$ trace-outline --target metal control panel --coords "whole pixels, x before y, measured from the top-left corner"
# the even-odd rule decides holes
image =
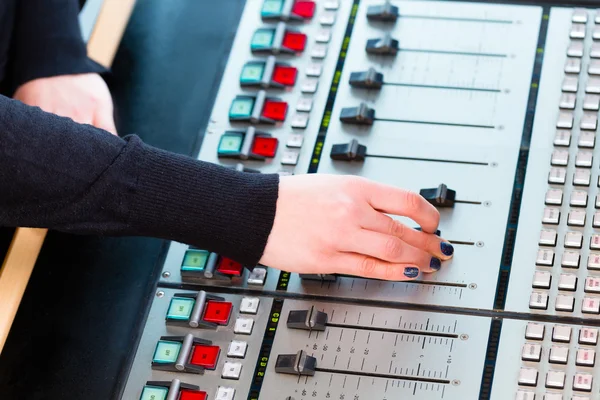
[[[596,356],[600,310],[600,179],[595,149],[600,93],[600,12],[593,9],[485,2],[350,0],[248,0],[243,14],[198,158],[250,173],[302,174],[307,173],[351,174],[419,192],[441,211],[440,235],[454,243],[456,255],[437,272],[408,283],[378,281],[338,275],[298,275],[258,266],[251,270],[224,256],[172,242],[122,398],[136,400],[385,400],[400,399],[587,400],[600,398]]]

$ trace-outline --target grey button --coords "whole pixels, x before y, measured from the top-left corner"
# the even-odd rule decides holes
[[[551,165],[556,166],[567,166],[568,164],[569,157],[569,153],[567,150],[555,149],[552,154],[551,159]]]
[[[331,39],[331,29],[329,28],[323,28],[319,30],[318,30],[315,36],[315,41],[319,43],[328,43]]]
[[[560,111],[559,114],[556,125],[557,128],[570,129],[573,127],[573,113],[569,111]],[[599,92],[597,93],[600,93],[600,89],[599,87]]]
[[[574,40],[575,41],[571,41],[567,49],[567,55],[570,57],[576,57],[580,58],[583,57],[584,50],[584,46],[582,41]]]
[[[590,51],[590,57],[593,58],[600,58],[600,44],[595,42],[591,44]]]
[[[577,186],[588,186],[590,185],[591,177],[591,171],[588,169],[576,169],[574,173],[573,180],[573,184]]]
[[[584,112],[582,116],[580,124],[580,128],[584,130],[597,130],[598,118],[596,113]]]
[[[555,146],[564,146],[568,147],[570,145],[571,137],[571,130],[557,129],[555,133],[554,142],[553,142]]]
[[[582,246],[583,238],[583,234],[580,232],[576,231],[574,232],[567,232],[565,235],[565,241],[564,246],[568,248],[581,248]]]
[[[595,24],[600,24],[600,10],[597,10],[595,16],[594,20]]]
[[[593,223],[592,223],[594,228],[600,228],[600,212],[595,212],[593,218]]]
[[[578,146],[581,148],[594,148],[595,144],[595,132],[587,131],[581,131],[579,134],[578,142]]]
[[[530,391],[520,390],[518,390],[516,396],[515,400],[535,400],[535,393]]]
[[[579,80],[577,76],[565,76],[563,80],[562,86],[562,90],[563,92],[576,93],[578,89],[578,86]]]
[[[586,85],[586,93],[599,94],[600,94],[600,78],[598,77],[590,77]]]
[[[526,333],[525,335],[526,339],[535,340],[542,340],[544,339],[545,329],[545,325],[539,323],[529,322],[528,323],[526,329]]]
[[[595,40],[599,40],[600,38],[600,27],[596,26],[593,28],[592,37]]]
[[[564,399],[561,393],[549,392],[548,392],[544,394],[544,396],[543,400],[564,400]]]
[[[246,353],[248,345],[246,341],[241,341],[233,340],[228,347],[227,356],[233,358],[245,358]]]
[[[595,277],[591,276],[588,276],[585,281],[585,287],[584,289],[586,293],[600,293],[600,278]]]
[[[286,145],[287,147],[292,148],[301,148],[303,143],[304,135],[300,134],[289,134],[287,138]]]
[[[545,224],[558,225],[558,224],[560,220],[560,210],[555,208],[545,207],[542,222]]]
[[[242,364],[240,362],[236,362],[226,361],[224,364],[221,377],[224,379],[240,380],[239,379],[241,375],[242,368]]]
[[[571,194],[570,201],[570,205],[574,207],[586,207],[587,205],[588,200],[588,196],[587,192],[579,190],[574,190]]]
[[[570,400],[591,400],[590,397],[586,396],[577,395],[573,396]]]
[[[557,342],[563,342],[567,343],[571,341],[572,328],[569,326],[559,325],[555,325],[553,329],[552,336],[552,341]]]
[[[254,285],[263,286],[265,283],[266,276],[267,272],[266,268],[256,267],[250,272],[250,273],[248,277],[247,282],[249,285]]]
[[[254,320],[250,318],[245,318],[239,317],[236,321],[234,327],[234,333],[239,334],[251,335],[252,331],[254,322]]]
[[[571,312],[573,312],[574,308],[574,302],[575,300],[573,296],[560,294],[556,296],[555,303],[555,307],[556,311]]]
[[[592,253],[588,256],[588,261],[587,268],[590,270],[600,270],[600,254],[596,254]]]
[[[569,110],[573,110],[575,109],[576,101],[576,94],[572,93],[562,93],[559,103],[559,108]]]
[[[585,226],[586,216],[586,214],[584,210],[572,210],[569,212],[567,224],[570,226]]]
[[[324,26],[330,26],[334,25],[336,18],[336,12],[332,11],[325,11],[327,12],[323,12],[319,18],[319,23]],[[582,34],[578,31],[581,29],[577,28],[572,28],[572,34],[574,29],[576,35],[580,35]],[[585,31],[584,34],[585,36]]]
[[[550,170],[548,178],[548,183],[557,184],[565,184],[566,180],[566,169],[564,168],[556,167],[552,167]],[[584,170],[587,171],[589,170]]]
[[[522,349],[522,361],[532,361],[539,362],[541,359],[541,349],[542,351],[541,345],[534,343],[525,343]]]
[[[600,298],[596,297],[584,297],[583,301],[582,302],[582,312],[588,314],[600,314]]]
[[[546,376],[546,387],[549,388],[559,389],[563,389],[565,384],[565,372],[561,371],[548,371],[548,372]]]
[[[581,328],[579,335],[579,343],[581,344],[596,345],[598,341],[598,329],[596,328]]]
[[[557,236],[557,232],[554,230],[549,230],[543,229],[540,234],[539,244],[541,245],[550,246],[556,246]]]
[[[588,74],[593,75],[600,75],[600,60],[596,59],[592,59],[588,67]]]
[[[584,110],[593,111],[598,111],[600,108],[600,95],[592,94],[585,94],[583,101],[583,108]]]
[[[569,347],[561,346],[552,346],[550,350],[549,357],[549,361],[550,363],[561,364],[567,364],[569,351]]]
[[[260,300],[258,297],[245,297],[241,299],[240,309],[240,313],[247,314],[257,314],[258,308],[259,308]]]
[[[539,250],[538,251],[536,261],[536,265],[543,266],[552,266],[554,263],[554,258],[555,254],[553,250],[547,249],[541,249]]]
[[[311,53],[311,57],[314,59],[323,59],[326,57],[327,53],[327,45],[325,44],[314,44],[312,48]]]
[[[573,274],[561,274],[559,278],[559,281],[558,286],[559,290],[571,291],[575,291],[576,290],[577,282],[577,276]]]
[[[572,22],[577,23],[586,23],[588,19],[588,14],[587,9],[583,8],[575,8],[573,11],[572,18]]]
[[[294,151],[284,151],[281,157],[281,161],[280,161],[282,165],[289,165],[293,166],[297,165],[298,159],[300,154]]]
[[[593,382],[593,378],[592,374],[587,373],[577,372],[574,377],[573,384],[573,390],[584,391],[589,392],[592,390]],[[592,351],[591,349],[587,351]]]
[[[579,150],[576,155],[575,164],[578,167],[592,168],[593,158],[593,154],[591,151],[583,150]]]
[[[309,64],[305,69],[305,73],[307,76],[314,77],[320,77],[322,72],[322,65],[320,64]]]
[[[530,300],[529,305],[530,309],[539,309],[546,310],[548,306],[548,295],[547,293],[539,292],[533,292],[530,297]]]
[[[316,92],[318,88],[318,86],[319,80],[315,78],[307,78],[302,82],[301,89],[302,93],[308,94],[312,94]]]
[[[567,60],[565,64],[564,71],[566,73],[579,74],[581,71],[581,59],[579,58],[572,58],[568,57]]]
[[[597,195],[596,198],[595,204],[595,208],[598,209],[600,208],[600,195]],[[598,185],[600,188],[600,176],[599,179]]]
[[[560,189],[548,189],[546,193],[545,202],[545,204],[550,205],[562,205],[563,193],[564,192]]]
[[[299,129],[304,129],[307,127],[309,118],[309,114],[305,113],[296,113],[292,118],[290,124],[292,128]]]
[[[324,3],[324,8],[327,10],[337,10],[339,7],[339,0],[326,0]]]
[[[303,97],[299,98],[296,104],[296,110],[302,112],[310,112],[312,108],[313,102],[314,101],[310,98],[306,97]]]
[[[534,275],[533,284],[532,282],[532,287],[542,289],[549,289],[551,285],[551,281],[552,277],[551,273],[546,271],[536,271]]]
[[[538,373],[537,369],[529,368],[521,368],[519,374],[518,381],[519,385],[530,386],[537,386],[537,383]]]
[[[586,30],[586,25],[581,23],[573,23],[571,27],[570,34],[570,38],[575,39],[583,39],[585,38]]]
[[[600,235],[596,234],[593,234],[590,239],[590,249],[593,250],[600,250]]]
[[[234,388],[219,386],[216,393],[215,400],[233,400],[235,395],[235,390]]]

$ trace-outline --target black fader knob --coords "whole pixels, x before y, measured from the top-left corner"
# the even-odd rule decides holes
[[[369,108],[365,103],[360,103],[359,107],[352,107],[342,108],[340,115],[340,121],[344,123],[360,125],[372,125],[375,119],[375,111],[373,108]]]
[[[278,373],[289,374],[301,376],[314,376],[316,369],[316,358],[308,355],[302,349],[295,354],[288,354],[278,355],[275,365],[275,371]]]
[[[392,5],[390,0],[386,0],[383,4],[369,6],[367,10],[367,18],[372,21],[395,22],[399,15],[399,7]]]
[[[352,87],[367,89],[380,89],[383,84],[383,74],[378,72],[374,68],[370,68],[366,71],[352,72],[350,76],[349,82]]]
[[[360,145],[356,139],[352,139],[349,143],[341,144],[336,144],[332,146],[330,154],[330,158],[334,160],[343,161],[364,161],[366,154],[367,149],[365,145]]]
[[[380,38],[371,39],[367,40],[366,49],[367,53],[378,55],[396,55],[399,49],[399,44],[398,40],[394,39],[387,33],[384,37]]]
[[[423,197],[429,202],[436,207],[441,208],[449,208],[454,207],[456,196],[456,191],[449,189],[446,185],[442,183],[436,188],[425,189],[421,189],[420,194]]]
[[[293,329],[297,329],[313,331],[324,331],[328,321],[328,315],[324,312],[316,310],[313,305],[310,310],[293,310],[289,312],[287,322],[287,327]]]

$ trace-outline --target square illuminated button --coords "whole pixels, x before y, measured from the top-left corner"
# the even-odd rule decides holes
[[[296,32],[289,31],[284,34],[283,42],[282,43],[282,47],[296,52],[300,52],[304,51],[307,41],[307,37],[304,33]]]
[[[143,390],[141,395],[140,400],[166,400],[168,393],[168,389],[164,387],[149,386],[145,386]]]
[[[287,113],[288,104],[285,102],[273,100],[266,100],[263,107],[262,113],[262,117],[276,121],[284,121]]]
[[[241,96],[237,96],[233,101],[229,111],[229,118],[235,120],[242,120],[249,119],[252,113],[254,106],[255,99],[251,97]]]
[[[166,341],[162,340],[158,342],[153,358],[153,363],[174,363],[177,359],[182,345],[180,342]]]
[[[272,29],[258,29],[254,34],[251,40],[251,50],[255,51],[256,50],[267,50],[271,48],[273,44],[273,40],[276,32]]]
[[[242,364],[238,362],[234,362],[226,361],[223,368],[222,375],[221,375],[223,379],[229,379],[238,380],[240,377],[242,368]]]
[[[234,329],[234,333],[239,334],[250,335],[252,332],[254,321],[253,319],[249,318],[238,318],[235,323]]]
[[[170,303],[169,308],[167,314],[167,319],[180,320],[188,320],[192,312],[193,308],[195,304],[195,300],[190,298],[173,297]]]
[[[277,65],[274,69],[272,79],[275,82],[285,86],[292,86],[295,84],[297,76],[297,68],[285,65]]]
[[[296,0],[292,8],[292,13],[305,19],[309,19],[313,17],[315,12],[316,6],[315,2],[313,1],[300,0]]]
[[[244,138],[244,134],[240,132],[226,132],[221,138],[218,147],[218,154],[223,156],[230,155],[234,155],[238,154],[241,150],[243,144]]]
[[[233,358],[245,358],[246,353],[248,345],[247,342],[243,341],[239,341],[233,340],[230,344],[228,349],[227,356]]]
[[[227,325],[232,309],[232,303],[228,302],[214,301],[210,300],[206,302],[203,320],[207,322],[210,322],[222,325]]]
[[[248,63],[243,66],[240,78],[240,83],[243,85],[253,85],[260,84],[263,76],[264,70],[264,63]]]
[[[208,251],[191,249],[186,251],[184,258],[182,263],[181,270],[186,271],[203,271],[206,265],[207,260],[209,255]]]
[[[207,393],[202,391],[185,390],[181,390],[179,399],[177,400],[206,400],[207,398]]]
[[[261,10],[261,15],[264,17],[270,17],[277,16],[281,15],[283,6],[283,0],[265,0],[263,4],[263,6]]]
[[[213,370],[216,366],[220,352],[220,346],[204,345],[197,345],[194,346],[190,360],[190,364],[202,367]]]
[[[267,157],[271,158],[275,156],[277,150],[278,144],[278,139],[271,137],[263,137],[257,136],[254,140],[252,148],[252,153],[263,157]]]
[[[237,276],[241,276],[243,268],[241,264],[231,259],[225,257],[221,257],[217,267],[217,271],[223,274],[228,275]]]

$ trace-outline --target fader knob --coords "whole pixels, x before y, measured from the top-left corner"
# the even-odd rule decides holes
[[[365,158],[367,149],[365,145],[360,145],[356,139],[352,139],[349,143],[343,144],[337,144],[333,145],[330,154],[330,158],[334,160],[345,161],[363,161]]]
[[[396,55],[399,48],[399,44],[398,40],[393,39],[388,33],[382,38],[371,39],[367,40],[366,49],[367,53],[378,55]]]
[[[392,22],[396,21],[399,15],[399,11],[398,7],[391,4],[390,0],[386,0],[383,4],[371,6],[368,7],[367,14],[367,19],[375,21]]]
[[[315,374],[316,366],[316,357],[308,356],[302,349],[296,354],[282,355],[278,355],[275,366],[275,372],[280,373],[304,376],[312,376]]]
[[[350,76],[349,82],[352,87],[370,89],[380,89],[383,84],[383,74],[378,72],[374,68],[370,68],[366,71],[352,72]]]
[[[436,207],[454,207],[455,200],[456,196],[456,192],[450,189],[444,184],[440,184],[437,188],[425,189],[421,189],[420,194],[423,197],[429,202]]]
[[[328,321],[328,317],[326,313],[316,310],[313,305],[310,310],[294,310],[289,312],[287,323],[287,327],[293,329],[299,329],[313,331],[324,331]]]
[[[375,115],[375,110],[367,106],[366,103],[360,103],[359,107],[352,107],[342,108],[340,115],[340,119],[343,123],[347,123],[361,125],[372,125],[374,121]]]

